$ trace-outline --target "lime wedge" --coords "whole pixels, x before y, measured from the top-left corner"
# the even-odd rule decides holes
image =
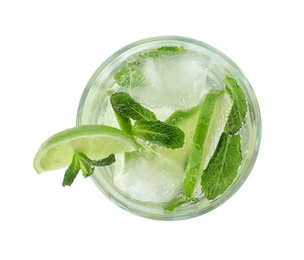
[[[138,145],[131,135],[129,135],[118,129],[109,126],[97,125],[81,125],[58,133],[52,136],[43,143],[37,153],[34,159],[34,168],[39,173],[64,168],[69,166],[76,151],[83,153],[92,160],[99,160],[108,156],[111,154],[115,154],[134,151],[137,150]]]
[[[215,150],[220,137],[225,127],[233,103],[228,93],[224,90],[211,90],[206,96],[201,106],[194,133],[184,178],[182,190],[182,194],[189,197],[193,196],[198,189],[200,194],[200,178],[203,171],[207,165]]]

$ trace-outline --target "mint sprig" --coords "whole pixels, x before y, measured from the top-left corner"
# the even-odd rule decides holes
[[[100,160],[92,160],[87,157],[84,153],[78,152],[76,151],[73,156],[72,161],[65,173],[64,178],[62,185],[63,186],[71,186],[78,174],[80,170],[81,170],[84,177],[88,177],[92,175],[95,169],[95,166],[101,167],[102,166],[106,166],[111,164],[115,162],[115,156],[112,154],[105,158]]]
[[[136,137],[160,146],[165,146],[163,147],[174,149],[182,147],[184,143],[184,135],[183,131],[179,128],[170,124],[158,120],[153,112],[143,106],[138,102],[133,99],[128,93],[123,92],[119,92],[111,95],[110,100],[112,107],[115,112],[118,122],[122,130]],[[131,119],[135,121],[134,125],[132,125]]]

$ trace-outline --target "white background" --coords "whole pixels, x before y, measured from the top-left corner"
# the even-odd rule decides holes
[[[285,1],[225,1],[177,1],[116,1],[54,1],[6,1],[0,0],[0,68],[1,164],[0,175],[0,259],[226,259],[304,259],[303,244],[304,221],[303,204],[304,177],[303,163],[304,65],[303,35],[304,29],[303,2],[293,0]],[[180,35],[198,39],[214,46],[226,54],[240,66],[253,86],[260,104],[263,122],[263,135],[259,157],[251,174],[240,190],[227,202],[212,212],[194,219],[174,222],[153,221],[127,213],[106,199],[90,180],[77,179],[71,188],[62,188],[63,171],[37,175],[32,166],[33,158],[41,143],[52,134],[75,125],[76,111],[82,91],[95,69],[111,54],[127,44],[148,37],[160,35]]]

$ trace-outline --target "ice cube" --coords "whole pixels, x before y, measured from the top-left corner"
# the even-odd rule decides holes
[[[134,87],[129,89],[129,93],[142,103],[149,105],[170,107],[173,111],[179,109],[186,109],[195,106],[199,101],[207,92],[209,90],[206,86],[206,81],[210,59],[206,56],[189,51],[171,56],[163,56],[156,58],[152,58],[150,57],[146,59],[143,66],[144,86],[140,87]]]
[[[166,159],[156,155],[151,157],[143,156],[138,156],[128,160],[125,168],[123,172],[119,173],[114,176],[114,184],[133,199],[145,202],[151,202],[156,203],[167,202],[177,196],[181,189],[183,176],[183,170],[182,166],[172,161]]]

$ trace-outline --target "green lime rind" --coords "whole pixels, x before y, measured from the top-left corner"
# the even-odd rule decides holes
[[[92,160],[99,160],[105,158],[111,154],[115,154],[134,151],[138,149],[139,146],[132,136],[118,129],[109,126],[99,125],[83,125],[65,130],[52,136],[43,143],[34,158],[34,169],[39,173],[67,167],[71,164],[75,151],[83,153]]]

